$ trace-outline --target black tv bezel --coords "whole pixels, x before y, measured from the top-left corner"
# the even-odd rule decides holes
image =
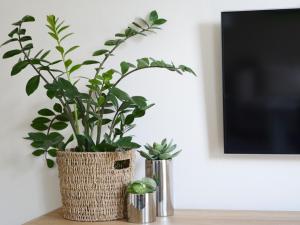
[[[225,120],[225,112],[228,112],[224,109],[226,109],[225,98],[226,98],[225,93],[225,89],[224,60],[224,36],[223,18],[225,14],[229,14],[250,13],[259,13],[268,12],[289,11],[299,11],[300,13],[300,8],[287,8],[283,9],[267,9],[247,10],[227,11],[222,11],[221,14],[221,54],[222,60],[221,58],[222,66],[221,65],[222,73],[222,100],[223,108],[222,106],[223,112],[223,138],[224,154],[241,155],[298,155],[300,154],[292,153],[258,153],[250,152],[246,153],[238,152],[232,152],[228,151],[228,147],[226,147],[226,140],[227,140],[226,136],[228,132],[226,132],[227,124],[228,121]]]

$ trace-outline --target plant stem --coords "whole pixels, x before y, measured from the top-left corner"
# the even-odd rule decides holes
[[[66,98],[62,93],[62,98],[60,97],[58,97],[58,99],[63,106],[69,118],[69,120],[75,135],[75,137],[78,133],[76,129],[75,122],[73,118],[72,111],[68,103],[67,104],[67,100]],[[57,80],[50,70],[47,70],[50,75],[53,79],[54,81],[58,81]]]
[[[97,75],[98,75],[104,64],[112,53],[113,53],[120,44],[115,46],[105,55],[105,57],[104,58],[99,65],[99,66],[96,70],[96,72],[94,76],[94,80],[95,79]],[[97,125],[97,134],[96,143],[100,142],[101,134],[101,132],[102,120],[99,125],[99,122]],[[89,101],[88,100],[86,110],[89,111],[89,110],[91,106],[91,102]],[[85,132],[88,136],[89,135],[89,131],[88,126],[89,125],[85,126]],[[90,98],[92,94],[92,90],[90,90],[89,92],[89,96]],[[90,119],[89,118],[89,116],[87,112],[86,116],[86,120]],[[103,83],[101,88],[102,90],[103,85]],[[102,112],[103,110],[101,109],[100,111]]]
[[[134,36],[139,34],[143,35],[143,33],[144,33],[151,30],[151,26],[148,26],[146,29],[142,28],[141,31],[132,36],[125,37],[120,43],[116,45],[106,54],[104,58],[99,65],[99,66],[96,70],[96,72],[94,78],[95,79],[103,67],[105,63],[115,50],[123,43],[130,38]],[[98,124],[97,125],[97,142],[100,142],[102,125],[102,121]],[[87,113],[89,110],[91,105],[89,100],[87,103]],[[85,126],[85,133],[89,134],[89,131],[87,126]],[[104,104],[101,108],[100,112],[103,112],[104,108]],[[89,118],[88,112],[86,115],[86,120],[90,119]],[[89,92],[89,96],[91,97],[92,93],[91,89]],[[103,115],[100,116],[103,117]]]
[[[50,121],[49,126],[47,130],[47,136],[49,134],[51,126],[55,120],[57,116],[54,116],[52,120]]]
[[[100,115],[100,119],[97,125],[97,131],[96,144],[99,144],[101,139],[101,131],[102,125],[103,115],[104,107],[102,107],[101,110]]]
[[[111,123],[110,131],[109,133],[109,137],[110,139],[113,132],[113,130],[115,126],[115,121],[119,113],[120,107],[119,107],[116,112]]]
[[[73,106],[74,114],[74,120],[76,132],[79,133],[79,130],[78,115],[76,102]],[[65,70],[65,72],[67,76],[68,81],[71,83],[70,73],[69,72],[67,67],[65,63],[65,57],[64,53],[60,53],[61,55]],[[61,46],[61,42],[58,38],[57,42],[58,46],[61,47],[63,46]],[[57,36],[58,37],[58,35],[55,29],[55,33]]]
[[[20,34],[18,34],[18,42],[20,46],[21,50],[25,57],[28,62],[31,66],[44,81],[47,84],[49,84],[49,82],[43,75],[35,66],[32,62],[31,60],[25,51],[24,51],[22,43],[20,40]],[[66,111],[69,118],[70,123],[75,134],[75,135],[77,134],[76,131],[72,115],[70,111],[69,105],[66,103],[59,97],[60,98],[58,98],[62,105],[64,106],[65,110]],[[53,79],[56,81],[56,79],[52,73],[50,72],[52,71],[48,71]],[[19,30],[21,29],[21,25],[19,25]],[[62,96],[64,97],[63,94]]]

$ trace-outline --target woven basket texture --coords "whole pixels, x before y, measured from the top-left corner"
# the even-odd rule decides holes
[[[126,206],[125,202],[126,188],[127,184],[131,181],[133,176],[134,154],[134,150],[128,150],[130,151],[114,152],[82,152],[58,151],[57,157],[57,161],[59,173],[60,188],[63,206],[63,215],[66,219],[78,221],[106,221],[124,218]],[[130,160],[129,167],[121,169],[115,169],[115,161]]]

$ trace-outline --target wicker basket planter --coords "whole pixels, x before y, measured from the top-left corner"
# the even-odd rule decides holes
[[[79,221],[106,221],[124,218],[125,198],[126,185],[132,180],[133,172],[134,151],[132,150],[122,152],[82,152],[58,151],[57,158],[58,169],[59,171],[60,186],[63,208],[63,216],[67,219]],[[120,166],[120,162],[127,166]]]

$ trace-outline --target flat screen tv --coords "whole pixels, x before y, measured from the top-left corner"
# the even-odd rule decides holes
[[[240,11],[222,12],[222,56],[223,78],[224,153],[251,154],[300,154],[300,9],[284,9],[278,10]]]

